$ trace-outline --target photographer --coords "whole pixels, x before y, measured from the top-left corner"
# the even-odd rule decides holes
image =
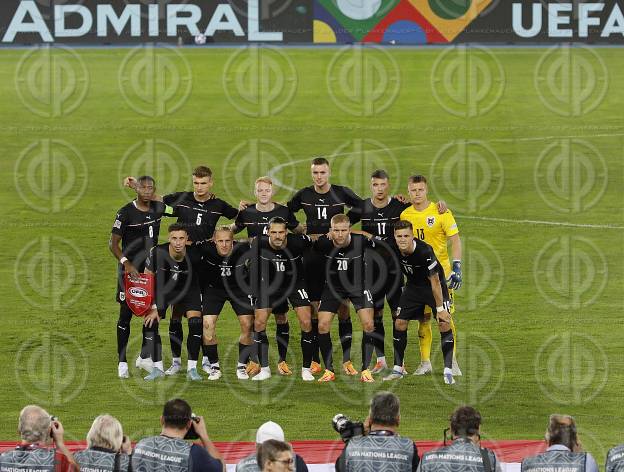
[[[493,451],[480,447],[480,434],[481,416],[479,412],[470,406],[462,406],[455,410],[450,419],[450,426],[453,442],[446,447],[446,429],[445,433],[445,446],[436,450],[423,454],[419,467],[419,472],[437,471],[452,472],[456,471],[491,472],[500,472],[502,468]]]
[[[583,451],[582,446],[578,438],[576,426],[574,418],[570,416],[552,414],[549,419],[549,424],[545,436],[548,446],[546,452],[535,456],[526,458],[522,461],[521,471],[533,471],[554,472],[563,468],[568,471],[589,472],[598,472],[598,466],[592,455]]]
[[[23,408],[19,417],[18,431],[21,439],[20,443],[15,450],[6,452],[0,455],[0,470],[9,470],[17,471],[21,470],[60,471],[77,470],[76,463],[72,454],[64,444],[64,429],[61,423],[40,407],[35,405],[30,405]],[[56,449],[50,446],[54,442]]]
[[[87,470],[96,469],[101,471],[122,472],[128,471],[129,463],[129,456],[132,452],[132,447],[129,439],[123,435],[122,427],[119,421],[115,418],[109,415],[99,415],[94,421],[87,435],[87,439],[88,449],[76,453],[76,460],[80,467]]]
[[[163,413],[160,419],[162,430],[160,435],[146,438],[138,442],[135,447],[131,462],[133,472],[221,472],[226,470],[221,455],[208,437],[203,417],[193,415],[190,405],[182,399],[174,399],[167,402],[164,406]],[[184,440],[199,438],[203,446],[190,443]]]
[[[411,439],[399,436],[397,432],[400,421],[400,402],[397,396],[389,392],[378,392],[371,401],[369,416],[364,423],[363,428],[364,435],[354,435],[347,443],[342,453],[335,463],[337,472],[352,472],[373,470],[377,472],[391,471],[393,472],[414,471],[418,468],[419,459],[416,446]],[[343,439],[347,440],[348,435],[343,433],[341,426],[338,425],[334,427],[340,432]],[[350,424],[351,428],[358,425]]]

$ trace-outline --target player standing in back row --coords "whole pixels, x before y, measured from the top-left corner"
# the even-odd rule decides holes
[[[328,234],[332,217],[339,214],[344,214],[346,207],[353,208],[359,208],[364,201],[348,187],[331,184],[330,179],[331,174],[328,160],[320,156],[312,160],[311,171],[313,185],[299,190],[286,205],[295,213],[302,209],[306,217],[306,234],[311,236]],[[309,298],[317,313],[325,282],[325,260],[314,249],[310,249],[304,257],[304,268]],[[339,314],[339,334],[343,351],[343,371],[349,375],[357,375],[357,371],[353,366],[350,357],[353,330],[348,305],[343,305]],[[312,319],[312,329],[315,336],[314,359],[311,370],[313,374],[321,372],[318,356],[318,319]]]
[[[437,210],[436,205],[428,200],[427,191],[427,179],[421,175],[413,175],[408,180],[408,192],[412,205],[401,214],[401,220],[409,221],[412,225],[415,237],[428,243],[433,249],[436,256],[444,271],[449,290],[450,300],[449,314],[453,315],[455,311],[453,291],[460,289],[462,282],[462,274],[461,265],[462,247],[458,227],[450,210],[440,215]],[[424,321],[419,323],[419,332],[421,363],[414,375],[423,375],[432,372],[430,357],[432,343],[431,320],[431,310],[426,308]],[[456,361],[454,351],[453,356],[453,376],[459,376],[463,375]],[[452,268],[448,257],[447,242],[451,241],[453,261]],[[454,322],[451,316],[450,324],[456,344],[457,336]]]
[[[157,244],[162,216],[171,211],[161,202],[153,201],[153,196],[156,189],[154,178],[148,176],[142,176],[135,180],[136,199],[127,204],[118,211],[113,225],[109,242],[109,249],[119,262],[117,274],[117,301],[120,306],[119,318],[117,324],[117,343],[119,360],[118,369],[119,378],[128,378],[129,374],[126,356],[126,351],[130,333],[130,324],[133,314],[125,300],[124,273],[137,275],[144,270],[146,259],[151,249]],[[146,348],[146,339],[149,335],[144,326],[143,333],[142,351],[136,361],[136,366],[143,368],[149,372],[153,367],[153,362]]]

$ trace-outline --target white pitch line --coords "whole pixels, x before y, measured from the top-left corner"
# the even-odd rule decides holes
[[[623,226],[585,224],[578,224],[566,222],[547,221],[537,220],[525,220],[509,219],[489,217],[456,215],[458,218],[519,224],[527,224],[596,229],[624,229]],[[526,141],[533,141],[557,139],[579,139],[597,137],[613,137],[624,136],[624,133],[616,133],[614,134],[601,134],[589,136],[554,136],[538,137],[516,138],[503,138],[490,140],[488,141],[506,142],[523,140]],[[297,189],[286,184],[275,175],[284,168],[301,163],[309,162],[312,157],[308,157],[281,164],[275,167],[269,172],[269,176],[277,187],[280,187],[295,193]],[[434,146],[434,144],[422,143],[384,149],[391,151],[403,149],[410,149],[420,147]],[[359,153],[362,151],[356,151],[329,155],[333,157],[346,156]]]
[[[501,222],[519,224],[526,224],[543,225],[554,226],[599,229],[624,229],[622,226],[587,224],[578,224],[566,222],[561,222],[537,220],[524,220],[477,216],[459,215],[454,215],[459,219],[467,219],[487,221]]]

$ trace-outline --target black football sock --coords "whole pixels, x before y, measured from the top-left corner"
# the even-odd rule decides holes
[[[395,329],[393,335],[394,357],[394,366],[403,366],[404,361],[404,357],[407,344],[407,331],[399,331]]]
[[[327,370],[334,371],[333,364],[333,356],[332,351],[333,349],[331,337],[330,333],[319,333],[318,338],[320,348],[323,358],[324,363]]]
[[[312,329],[312,361],[320,364],[320,354],[319,356],[320,350],[318,336],[319,335],[318,328],[318,319],[311,319]]]
[[[441,333],[441,345],[444,361],[445,368],[452,368],[452,364],[454,345],[454,339],[452,330]]]
[[[146,349],[149,358],[150,356],[154,363],[162,361],[162,343],[161,338],[158,331],[159,323],[153,323],[151,327],[143,327],[143,337],[145,341]]]
[[[261,367],[269,367],[269,341],[265,330],[259,333],[261,342],[260,347],[260,354],[259,358]]]
[[[183,337],[183,330],[182,323],[181,319],[171,319],[169,326],[169,335],[170,343],[171,347],[172,357],[176,358],[180,358],[181,356]],[[189,321],[189,330],[190,328],[190,319]],[[188,339],[187,341],[187,350],[188,348]],[[200,343],[201,345],[201,338]]]
[[[375,350],[377,358],[385,357],[385,348],[384,344],[385,336],[385,330],[383,320],[383,316],[379,316],[374,318],[374,322],[375,340],[381,339],[381,343],[375,342]]]
[[[374,338],[373,339],[374,332],[367,333],[363,331],[361,348],[362,350],[362,370],[368,370],[372,359],[372,355],[375,347]]]
[[[218,364],[219,362],[218,348],[218,344],[213,344],[211,345],[206,345],[206,355],[210,364],[211,365]]]
[[[241,364],[246,364],[250,360],[251,354],[253,350],[253,344],[251,345],[246,345],[239,342],[238,347],[238,354],[239,352],[238,363]]]
[[[303,358],[303,362],[302,366],[309,369],[312,361],[313,347],[312,332],[307,332],[301,331],[301,349]]]
[[[352,337],[353,329],[351,318],[344,320],[339,320],[339,335],[342,348],[343,356],[343,363],[349,361],[351,357]]]
[[[120,310],[120,316],[117,323],[117,346],[119,362],[127,362],[126,356],[126,352],[129,339],[130,335],[130,326],[131,316],[132,315],[128,316]]]
[[[202,344],[203,322],[201,317],[194,317],[188,319],[188,325],[189,331],[187,341],[188,360],[197,361]]]
[[[289,325],[288,321],[283,324],[276,324],[276,340],[278,349],[279,357],[279,362],[286,361],[287,354],[289,342]]]

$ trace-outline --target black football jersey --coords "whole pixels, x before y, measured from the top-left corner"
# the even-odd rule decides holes
[[[286,247],[282,249],[275,249],[270,246],[268,236],[261,236],[255,239],[252,244],[252,259],[251,270],[257,276],[253,279],[260,281],[260,288],[288,286],[298,280],[305,280],[302,260],[303,254],[307,248],[311,247],[313,243],[307,235],[303,235],[287,234],[287,240]]]
[[[406,256],[402,254],[394,241],[390,246],[395,252],[399,260],[401,270],[405,277],[408,284],[419,287],[425,287],[430,288],[431,284],[429,278],[431,276],[437,274],[442,285],[446,285],[442,267],[437,259],[431,246],[415,237],[413,245],[414,250],[412,254]]]
[[[351,234],[349,244],[345,247],[336,247],[332,241],[325,236],[321,236],[314,244],[315,250],[320,254],[325,257],[325,274],[327,283],[331,283],[334,289],[352,293],[353,292],[360,292],[365,289],[369,288],[372,282],[372,273],[368,273],[366,263],[368,249],[375,247],[375,242],[370,240],[363,236],[358,234]]]
[[[204,268],[202,282],[211,287],[223,289],[229,288],[242,290],[246,293],[250,293],[249,289],[248,270],[248,259],[250,255],[250,245],[246,242],[242,242],[234,241],[232,252],[227,256],[222,256],[218,253],[216,245],[212,241],[208,241],[203,244],[197,246],[201,251]]]
[[[179,192],[163,196],[163,201],[168,205],[173,208],[173,216],[177,216],[177,222],[183,224],[186,228],[189,235],[189,239],[194,242],[199,242],[211,238],[218,223],[219,217],[224,217],[228,219],[234,219],[239,211],[218,197],[204,202],[200,202],[195,199],[193,192]]]
[[[262,235],[267,235],[268,227],[268,223],[272,217],[283,217],[287,222],[287,228],[291,230],[295,229],[299,223],[294,214],[288,207],[282,205],[276,204],[274,210],[267,212],[262,212],[257,209],[255,204],[249,206],[245,209],[239,212],[235,222],[237,228],[241,229],[246,228],[248,237],[256,237]]]
[[[175,301],[183,298],[189,290],[199,290],[198,270],[201,263],[201,256],[196,248],[191,246],[187,247],[184,258],[179,261],[170,256],[169,249],[169,243],[163,243],[152,248],[146,261],[146,269],[155,274],[155,290],[156,302],[159,306],[163,306],[167,304],[175,304]]]
[[[122,254],[126,257],[138,268],[142,267],[145,260],[151,249],[158,244],[158,239],[162,216],[170,214],[171,209],[167,208],[163,202],[154,201],[150,202],[149,210],[145,211],[139,210],[136,205],[136,201],[132,201],[121,208],[117,213],[112,229],[112,233],[121,236]]]
[[[394,226],[400,219],[401,213],[411,204],[407,203],[402,203],[398,200],[394,198],[389,198],[387,205],[382,208],[375,207],[372,203],[371,198],[367,198],[363,203],[361,207],[352,208],[348,213],[351,223],[354,224],[361,221],[361,229],[382,239],[393,237],[393,230]]]
[[[288,203],[288,206],[293,213],[303,209],[306,217],[307,234],[327,234],[329,230],[331,218],[337,214],[344,213],[345,207],[360,207],[364,201],[348,187],[331,184],[329,192],[325,193],[320,193],[316,192],[313,186],[304,188],[297,192]]]

